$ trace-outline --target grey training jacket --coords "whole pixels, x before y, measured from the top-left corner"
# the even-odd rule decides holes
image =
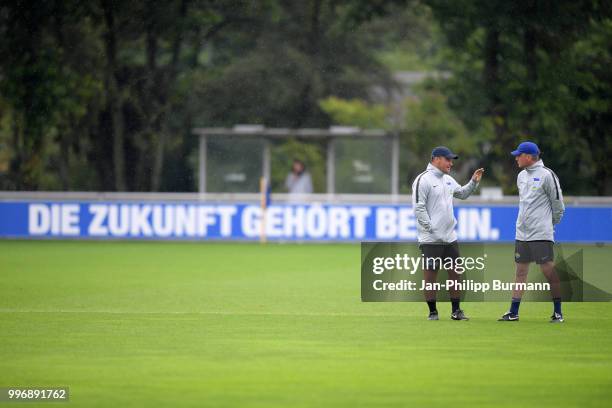
[[[457,240],[455,229],[457,223],[453,211],[453,197],[465,199],[471,195],[479,184],[472,180],[464,186],[460,186],[453,177],[444,173],[429,163],[425,172],[417,176],[412,185],[412,202],[417,222],[417,237],[419,243],[449,243]]]
[[[544,166],[543,160],[539,161],[521,171],[516,179],[519,192],[519,211],[516,223],[516,240],[525,241],[534,241],[541,240],[554,241],[554,231],[553,226],[559,223],[565,210],[562,192],[558,178],[552,170]]]

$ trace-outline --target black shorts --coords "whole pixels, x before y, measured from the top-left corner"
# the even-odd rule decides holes
[[[543,264],[554,260],[553,242],[544,240],[540,241],[523,241],[515,240],[515,263],[527,263],[534,262],[538,264]]]
[[[456,259],[460,257],[459,248],[457,241],[451,243],[431,244],[424,243],[419,245],[422,255],[425,260],[424,269],[429,270],[436,270],[441,269],[441,265],[449,258],[453,259],[453,265]]]

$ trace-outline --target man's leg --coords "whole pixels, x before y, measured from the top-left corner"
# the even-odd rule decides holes
[[[561,287],[559,278],[554,267],[554,256],[553,241],[536,241],[531,244],[533,253],[537,263],[539,264],[542,272],[545,276],[549,283],[551,288],[551,292],[554,309],[551,319],[551,323],[559,323],[564,321],[561,309]]]
[[[460,309],[460,298],[461,294],[459,289],[457,287],[457,283],[461,281],[459,274],[454,270],[448,270],[448,276],[449,280],[452,280],[455,284],[452,289],[449,290],[449,295],[452,306],[452,312],[453,314]],[[446,247],[444,255],[444,259],[449,258],[453,259],[453,267],[460,256],[459,249],[457,240]]]
[[[547,262],[540,265],[541,270],[547,279],[550,284],[551,288],[551,294],[553,299],[557,298],[561,298],[561,289],[560,280],[555,270],[553,262]]]
[[[457,287],[457,283],[461,282],[461,276],[454,270],[448,270],[448,276],[449,280],[452,280],[455,284],[452,289],[449,289],[449,294],[452,307],[451,320],[470,320],[468,318],[460,307],[460,303],[461,291]]]
[[[515,283],[526,283],[528,275],[529,267],[530,263],[516,263],[516,268]],[[521,299],[524,291],[518,287],[513,290],[513,298]]]
[[[457,284],[462,281],[461,275],[457,273],[455,269],[450,269],[447,271],[448,275],[448,279],[455,283],[451,289],[449,289],[449,295],[452,307],[451,319],[456,320],[469,320],[469,319],[460,308],[460,302],[461,292]],[[453,264],[456,268],[455,264],[460,255],[457,241],[445,246],[444,259],[450,258],[453,259]]]
[[[516,240],[515,243],[515,252],[514,256],[516,265],[515,283],[526,283],[529,268],[529,264],[533,261],[532,256],[531,249],[528,242]],[[523,290],[514,288],[510,309],[507,313],[506,313],[498,320],[503,321],[518,321],[518,316],[519,308],[523,292]]]
[[[529,269],[529,263],[517,262],[516,264],[516,268],[515,283],[526,283]],[[509,312],[518,316],[520,304],[524,290],[515,287],[512,298],[511,305]]]
[[[441,254],[441,246],[434,244],[421,244],[420,246],[421,252],[425,262],[423,270],[424,274],[424,280],[426,283],[429,290],[424,290],[425,302],[426,300],[429,310],[429,320],[438,320],[438,314],[436,304],[436,292],[435,285],[437,282],[437,272],[438,268],[436,265],[436,258],[439,258]]]
[[[437,313],[436,300],[436,292],[435,288],[430,290],[424,290],[425,300],[429,308],[429,313]],[[433,288],[436,286],[432,285],[437,282],[437,270],[424,270],[424,279],[427,284],[427,287]]]
[[[449,295],[452,305],[452,313],[461,308],[460,307],[460,302],[461,292],[457,287],[457,283],[461,281],[460,275],[454,270],[448,269],[448,279],[455,283],[453,287],[449,291]]]
[[[561,303],[561,290],[560,281],[558,276],[554,268],[554,263],[550,261],[540,265],[541,270],[547,279],[550,285],[551,289],[551,293],[554,307],[553,318],[554,319],[556,314],[562,316]]]

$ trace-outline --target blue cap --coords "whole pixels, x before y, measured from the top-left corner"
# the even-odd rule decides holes
[[[432,158],[435,157],[444,157],[448,159],[458,159],[459,157],[455,154],[448,148],[444,146],[437,146],[439,147],[435,147],[432,151]]]
[[[539,155],[540,151],[538,147],[535,143],[526,141],[528,142],[524,142],[520,143],[517,149],[510,153],[514,156],[518,156],[521,154]]]

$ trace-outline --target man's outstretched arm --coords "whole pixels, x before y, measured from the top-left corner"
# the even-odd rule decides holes
[[[484,172],[484,168],[480,168],[475,171],[471,179],[467,184],[456,189],[454,193],[453,192],[454,197],[461,199],[465,199],[469,197],[477,187],[481,179]]]

